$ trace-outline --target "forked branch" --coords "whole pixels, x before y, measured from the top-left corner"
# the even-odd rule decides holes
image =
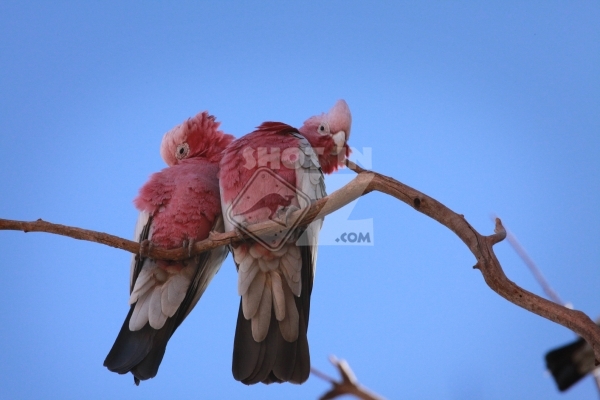
[[[354,373],[347,362],[343,359],[339,360],[334,356],[330,356],[330,361],[337,369],[341,376],[341,380],[337,381],[321,372],[315,368],[311,367],[311,373],[316,376],[328,382],[332,385],[331,389],[320,397],[319,400],[332,400],[345,395],[351,395],[362,400],[385,400],[384,398],[366,388],[359,383]]]
[[[600,358],[600,328],[583,312],[569,309],[549,301],[521,288],[506,277],[493,251],[493,245],[503,240],[507,236],[500,219],[496,219],[495,233],[488,236],[481,235],[467,222],[463,215],[457,214],[436,200],[394,179],[375,172],[364,170],[348,160],[347,166],[358,174],[354,179],[342,188],[312,204],[306,214],[300,220],[299,225],[306,225],[316,218],[328,215],[363,195],[373,191],[378,191],[392,196],[437,221],[451,230],[463,241],[475,257],[476,263],[474,267],[480,270],[489,287],[507,300],[534,313],[567,327],[585,339],[593,347],[597,363]],[[29,222],[14,221],[0,219],[0,230],[20,230],[26,232],[47,232],[100,243],[135,253],[140,251],[139,243],[103,233],[54,224],[40,220]],[[152,246],[145,255],[158,259],[181,260],[219,246],[241,242],[250,238],[249,234],[237,232],[219,233],[213,232],[208,239],[195,243],[191,252],[186,248],[168,250]],[[260,236],[276,232],[281,226],[275,221],[266,221],[246,227],[253,235]],[[305,210],[297,210],[288,219],[294,221],[304,214]]]

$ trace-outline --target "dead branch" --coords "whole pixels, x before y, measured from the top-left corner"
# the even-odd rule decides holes
[[[140,249],[140,243],[125,239],[112,235],[100,232],[79,228],[62,225],[48,222],[41,219],[29,222],[12,220],[0,219],[0,230],[15,230],[22,231],[26,233],[31,232],[40,232],[51,233],[76,239],[99,243],[103,244],[137,254]]]
[[[333,385],[332,389],[327,392],[318,399],[320,400],[331,400],[344,395],[352,395],[363,400],[385,400],[384,398],[372,392],[360,384],[359,383],[354,373],[347,362],[343,359],[339,360],[334,356],[330,356],[330,361],[338,370],[342,378],[339,382],[328,376],[316,369],[311,367],[311,373],[328,382]]]
[[[489,287],[507,300],[525,309],[566,327],[572,330],[585,339],[593,348],[596,361],[600,360],[600,328],[583,312],[569,309],[542,298],[521,288],[506,277],[491,247],[506,238],[506,232],[498,218],[496,220],[495,234],[484,236],[478,233],[466,220],[463,215],[457,214],[436,200],[394,179],[375,172],[365,170],[348,161],[347,166],[357,173],[356,177],[343,188],[312,204],[307,213],[300,221],[299,225],[306,225],[316,218],[328,215],[359,197],[372,191],[378,191],[392,196],[437,221],[451,230],[464,242],[477,260],[474,268],[479,269]],[[0,219],[0,230],[13,230],[47,232],[100,243],[135,253],[141,251],[138,243],[102,233],[53,224],[41,220],[30,222],[11,221]],[[216,247],[240,242],[248,239],[250,235],[240,232],[212,233],[208,239],[195,244],[191,253],[185,248],[169,250],[154,247],[145,255],[158,259],[180,260]],[[281,226],[275,221],[265,221],[247,227],[253,234],[260,236],[276,232]],[[299,209],[290,216],[290,220],[295,220],[305,212]]]

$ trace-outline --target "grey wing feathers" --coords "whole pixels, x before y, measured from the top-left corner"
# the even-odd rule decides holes
[[[298,133],[293,135],[298,138],[300,151],[304,154],[303,164],[296,170],[297,188],[314,201],[326,196],[326,192],[324,178],[316,153],[306,138]]]
[[[168,318],[161,329],[154,329],[147,323],[142,329],[135,331],[129,330],[129,321],[136,304],[132,305],[115,342],[103,364],[110,370],[122,374],[129,372],[133,373],[136,384],[141,380],[149,379],[155,376],[163,357],[168,341],[177,328],[196,304],[228,253],[228,248],[221,247],[208,252],[202,253],[198,258],[197,268],[192,281],[182,302],[173,317]]]
[[[132,373],[136,384],[143,380],[155,377],[165,352],[168,341],[178,327],[195,306],[210,282],[219,269],[229,251],[227,247],[223,246],[201,254],[193,260],[196,266],[191,282],[181,303],[172,317],[167,318],[161,329],[153,329],[148,322],[139,330],[133,331],[129,330],[130,320],[137,304],[133,303],[114,344],[106,358],[104,364],[108,369],[119,374]],[[151,217],[143,217],[141,213],[136,230],[136,237],[141,241],[150,237]],[[145,263],[150,260],[135,256],[132,262],[131,273],[131,290],[135,285],[136,281]],[[222,220],[218,220],[215,226],[216,229],[222,231]],[[139,222],[145,220],[145,224]]]
[[[143,240],[147,240],[151,239],[150,230],[152,222],[152,216],[148,213],[143,211],[139,213],[134,232],[134,240],[141,243]],[[130,294],[133,290],[133,288],[143,264],[144,260],[140,256],[139,254],[133,254],[132,257],[130,269]]]
[[[327,196],[324,178],[317,156],[307,139],[299,134],[300,150],[305,154],[303,166],[296,170],[296,182],[298,189],[307,195],[311,200],[315,201]],[[316,219],[308,225],[296,243],[299,246],[310,246],[312,251],[313,263],[313,268],[316,268],[316,264],[318,247],[318,237],[323,223],[323,219]]]

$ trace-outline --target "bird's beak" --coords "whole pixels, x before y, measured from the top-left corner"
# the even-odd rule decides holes
[[[340,153],[343,150],[346,138],[346,135],[344,131],[340,131],[333,135],[332,136],[332,137],[336,146],[332,151],[331,153],[332,155],[336,155]]]

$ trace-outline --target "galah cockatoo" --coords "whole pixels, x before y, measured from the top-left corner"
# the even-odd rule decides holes
[[[160,154],[169,167],[152,175],[149,180],[141,189],[133,204],[141,211],[135,231],[135,239],[146,245],[154,245],[169,249],[179,248],[207,238],[211,230],[223,231],[223,227],[217,174],[223,151],[232,141],[233,137],[218,130],[220,123],[205,111],[166,132],[161,143]],[[132,259],[130,279],[130,309],[117,338],[103,364],[110,370],[122,374],[129,372],[133,374],[135,383],[155,376],[164,355],[168,340],[197,303],[211,280],[217,272],[228,253],[227,247],[220,247],[183,261],[166,261],[136,256]]]
[[[252,240],[232,247],[235,263],[238,270],[238,293],[241,297],[234,343],[232,371],[235,379],[247,384],[281,382],[304,383],[310,374],[310,360],[307,334],[311,293],[316,266],[318,234],[322,224],[321,218],[304,227],[295,228],[286,239],[273,247],[261,240]],[[351,125],[351,113],[345,101],[339,100],[329,112],[309,118],[299,130],[280,122],[265,122],[254,131],[235,141],[227,147],[220,165],[219,180],[226,231],[242,228],[246,225],[270,219],[274,220],[290,217],[290,211],[308,206],[310,202],[326,196],[323,175],[331,173],[343,165],[350,152],[347,142],[349,138]]]

